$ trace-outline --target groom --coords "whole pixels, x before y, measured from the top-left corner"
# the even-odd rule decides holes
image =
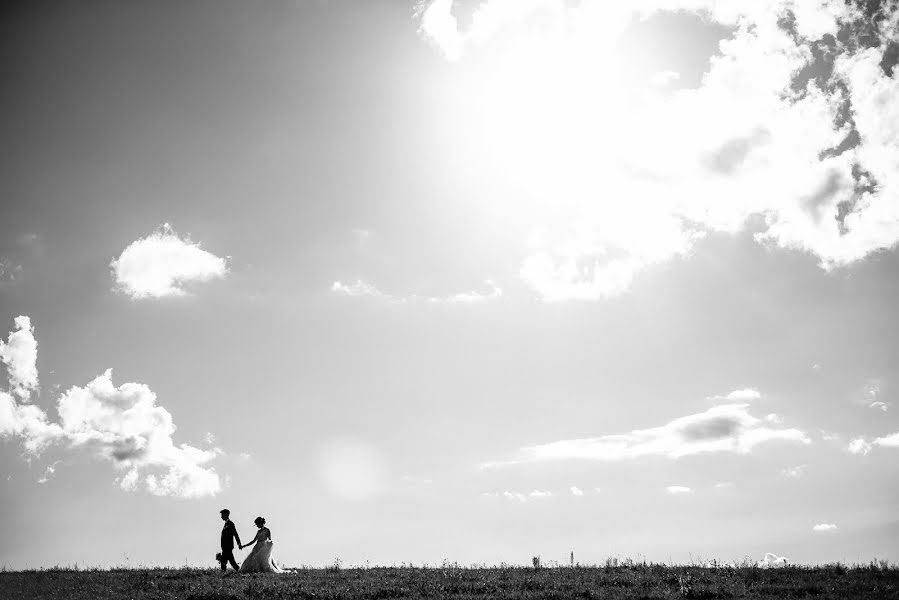
[[[240,539],[235,526],[229,518],[231,512],[227,509],[222,509],[220,512],[222,520],[226,521],[221,534],[221,554],[220,563],[222,572],[225,572],[229,563],[236,570],[240,569],[233,556],[234,542],[235,538],[239,547],[241,544]]]

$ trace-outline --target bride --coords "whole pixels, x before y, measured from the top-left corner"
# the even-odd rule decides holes
[[[258,517],[253,521],[259,529],[253,541],[240,545],[241,549],[255,544],[249,555],[244,560],[239,571],[241,573],[281,573],[285,571],[278,567],[271,555],[273,544],[270,531],[265,525],[265,519],[262,517]]]

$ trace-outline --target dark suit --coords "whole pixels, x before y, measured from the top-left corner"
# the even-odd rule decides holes
[[[221,535],[221,570],[225,571],[228,563],[237,571],[239,567],[233,555],[234,543],[235,538],[239,540],[235,525],[230,520],[226,520]]]

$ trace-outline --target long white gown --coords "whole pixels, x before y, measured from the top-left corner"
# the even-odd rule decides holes
[[[252,550],[242,563],[239,572],[242,573],[280,573],[285,572],[277,564],[272,556],[273,544],[270,531],[264,527],[259,530],[255,539],[255,543]]]

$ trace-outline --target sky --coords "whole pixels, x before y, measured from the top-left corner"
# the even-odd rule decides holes
[[[135,1],[5,3],[0,16],[0,140],[0,473],[0,566],[11,569],[64,566],[212,565],[226,506],[244,541],[253,537],[255,516],[266,517],[277,559],[290,566],[392,564],[568,562],[601,563],[610,556],[658,561],[899,561],[899,323],[895,309],[899,294],[899,8],[889,3],[830,0],[640,0],[621,4],[595,0]]]

